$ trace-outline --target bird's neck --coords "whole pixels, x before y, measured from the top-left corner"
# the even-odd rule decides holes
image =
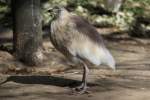
[[[67,10],[63,9],[63,11],[62,9],[59,15],[59,19],[61,20],[64,20],[68,18],[69,18],[69,12]]]

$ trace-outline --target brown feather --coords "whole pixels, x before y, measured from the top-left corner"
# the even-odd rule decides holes
[[[103,45],[103,39],[102,38],[95,28],[86,20],[81,17],[74,15],[70,17],[71,19],[72,22],[73,20],[73,24],[74,22],[76,27],[74,28],[77,29],[80,33],[85,35],[91,40],[94,42],[98,43],[99,44]]]

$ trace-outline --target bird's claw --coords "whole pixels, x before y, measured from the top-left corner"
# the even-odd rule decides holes
[[[75,94],[89,94],[91,92],[87,91],[88,86],[87,88],[87,86],[82,87],[84,86],[79,86],[77,87],[72,89],[72,93]]]

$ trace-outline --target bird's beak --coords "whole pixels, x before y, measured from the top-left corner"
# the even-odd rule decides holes
[[[54,15],[57,15],[58,13],[58,9],[54,9],[52,8],[48,10],[48,12]]]

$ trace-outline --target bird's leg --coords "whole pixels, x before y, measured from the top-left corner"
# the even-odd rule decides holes
[[[83,73],[82,82],[80,86],[76,87],[76,91],[79,91],[81,93],[85,93],[87,89],[87,78],[89,71],[88,67],[87,66],[84,62],[82,62],[83,66]]]

